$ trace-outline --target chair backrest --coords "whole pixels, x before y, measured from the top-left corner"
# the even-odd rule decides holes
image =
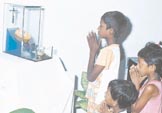
[[[76,97],[74,92],[76,92],[74,91],[78,89],[78,78],[79,77],[75,76],[74,85],[74,90],[73,94],[72,101],[71,113],[76,113],[75,103],[77,99],[77,97]]]

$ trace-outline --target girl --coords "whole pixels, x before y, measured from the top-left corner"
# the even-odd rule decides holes
[[[127,22],[128,20],[125,15],[124,15],[120,12],[116,11],[112,11],[110,12],[106,12],[101,18],[100,25],[98,28],[98,33],[100,38],[104,38],[107,42],[108,45],[100,50],[100,40],[97,40],[96,34],[93,32],[89,33],[87,37],[88,42],[90,50],[88,67],[87,72],[87,77],[89,81],[86,96],[88,98],[88,102],[87,113],[98,113],[97,109],[99,104],[104,100],[104,95],[107,89],[107,84],[113,79],[119,78],[118,77],[118,73],[120,61],[120,50],[119,41],[124,32],[124,29],[126,32]]]
[[[109,83],[105,96],[105,102],[103,102],[102,106],[100,108],[100,113],[117,113],[121,112],[125,110],[133,104],[136,100],[138,96],[138,91],[136,89],[134,84],[130,81],[126,80],[122,80],[116,79],[117,80],[113,80]]]
[[[137,90],[139,90],[139,96],[137,100],[133,106],[132,107],[132,113],[162,113],[162,83],[161,79],[162,75],[162,48],[159,46],[153,43],[147,43],[145,47],[138,52],[138,62],[137,66],[132,66],[130,70],[130,73],[131,79],[135,85]],[[140,84],[143,79],[145,78],[147,77],[146,81],[144,83],[140,89]]]

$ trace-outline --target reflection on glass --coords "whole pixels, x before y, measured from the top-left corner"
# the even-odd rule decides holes
[[[25,6],[13,4],[5,4],[4,9],[4,38],[3,51],[10,54],[14,55],[31,60],[36,61],[40,61],[53,58],[52,57],[53,49],[53,47],[48,47],[48,48],[43,46],[43,29],[44,11],[45,11],[44,7],[40,6]]]

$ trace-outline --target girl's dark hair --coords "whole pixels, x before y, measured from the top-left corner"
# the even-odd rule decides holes
[[[123,48],[123,43],[129,35],[131,32],[132,28],[132,24],[129,18],[122,13],[118,11],[110,11],[105,13],[104,13],[102,17],[101,16],[101,20],[103,20],[107,27],[107,29],[112,28],[114,31],[114,38],[116,43],[120,45],[120,60],[121,64],[120,62],[119,73],[119,77],[117,77],[123,79],[125,75],[125,73],[124,68],[126,64],[125,65],[126,60],[124,46]]]
[[[126,40],[125,39],[129,34],[131,30],[131,26],[132,27],[129,19],[122,13],[118,11],[111,11],[104,13],[105,14],[101,17],[101,21],[102,19],[107,26],[107,29],[112,28],[114,31],[114,36],[117,42],[118,43],[122,43],[118,41],[121,40],[120,38],[122,38],[122,41]],[[129,25],[129,29],[128,27]]]
[[[138,53],[138,57],[143,58],[148,65],[155,65],[156,67],[155,73],[156,72],[161,78],[162,76],[162,48],[158,45],[152,42],[148,42],[145,46],[145,47],[141,49]]]
[[[113,99],[113,100],[117,100],[118,104],[120,109],[124,109],[130,107],[136,100],[138,96],[138,92],[135,87],[135,86],[131,81],[125,80],[115,79],[117,80],[113,80],[109,83],[108,87],[110,88],[110,92]]]

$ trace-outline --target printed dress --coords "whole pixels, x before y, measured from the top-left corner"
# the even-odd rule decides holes
[[[113,44],[101,49],[95,64],[98,65],[105,66],[104,70],[102,72],[97,78],[94,82],[89,82],[87,90],[86,97],[88,98],[88,102],[87,113],[98,113],[98,110],[97,110],[99,106],[98,105],[104,100],[106,89],[107,91],[108,84],[111,80],[119,78],[118,77],[118,73],[120,61],[120,52],[119,45],[117,44]]]

